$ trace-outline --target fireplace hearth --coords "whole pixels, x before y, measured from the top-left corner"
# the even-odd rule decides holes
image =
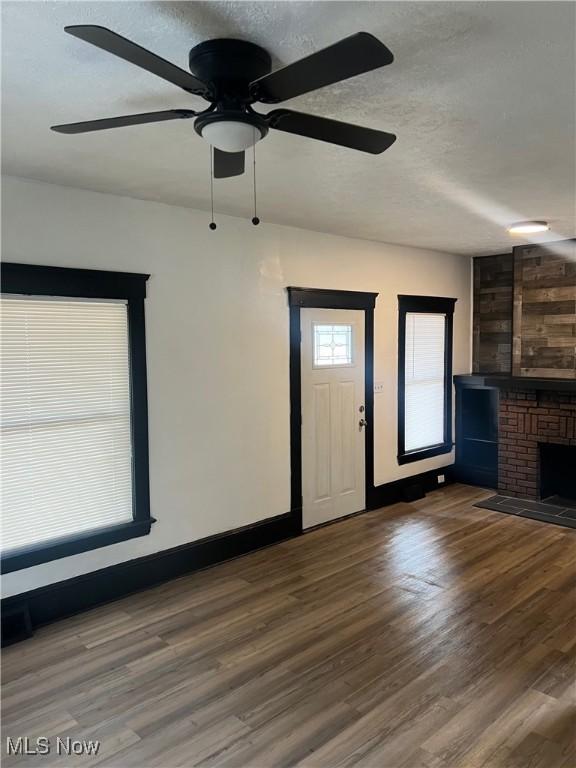
[[[498,494],[489,498],[475,503],[476,507],[540,521],[571,528],[576,528],[576,506],[562,506],[558,503],[552,503],[522,499]]]

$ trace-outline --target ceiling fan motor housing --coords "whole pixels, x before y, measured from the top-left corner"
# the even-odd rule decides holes
[[[268,126],[264,118],[255,113],[250,107],[254,99],[249,87],[251,82],[271,72],[271,58],[267,51],[250,42],[234,39],[216,39],[203,42],[190,51],[189,63],[191,72],[208,85],[213,106],[210,111],[198,116],[194,124],[196,132],[222,151],[239,152],[255,144],[268,133]]]
[[[247,102],[254,101],[249,92],[249,83],[270,73],[272,65],[270,54],[258,45],[246,41],[234,39],[215,39],[201,43],[193,48],[189,55],[189,68],[194,75],[209,85],[212,91],[213,100],[217,102],[224,98],[233,96]]]

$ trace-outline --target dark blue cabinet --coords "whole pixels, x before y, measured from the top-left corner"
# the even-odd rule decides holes
[[[498,414],[499,388],[486,384],[486,377],[473,375],[459,375],[454,377],[456,393],[456,444],[455,477],[459,482],[491,488],[498,488]]]

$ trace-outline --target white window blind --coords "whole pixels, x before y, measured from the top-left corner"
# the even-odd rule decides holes
[[[2,549],[4,553],[132,520],[132,473],[127,303],[118,301],[4,295],[1,299],[2,347],[0,392],[2,399],[1,442]]]
[[[446,317],[442,314],[414,313],[406,312],[405,348],[405,451],[412,451],[440,444],[444,441],[445,373],[445,331]]]

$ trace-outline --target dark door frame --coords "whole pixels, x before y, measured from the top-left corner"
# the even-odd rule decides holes
[[[374,500],[374,311],[377,293],[341,290],[287,287],[290,312],[290,348],[289,365],[290,387],[290,452],[291,474],[291,506],[290,513],[293,517],[296,530],[302,532],[302,420],[301,397],[301,308],[318,308],[363,310],[365,319],[365,387],[364,400],[367,425],[365,429],[365,474],[366,508],[370,509]]]

